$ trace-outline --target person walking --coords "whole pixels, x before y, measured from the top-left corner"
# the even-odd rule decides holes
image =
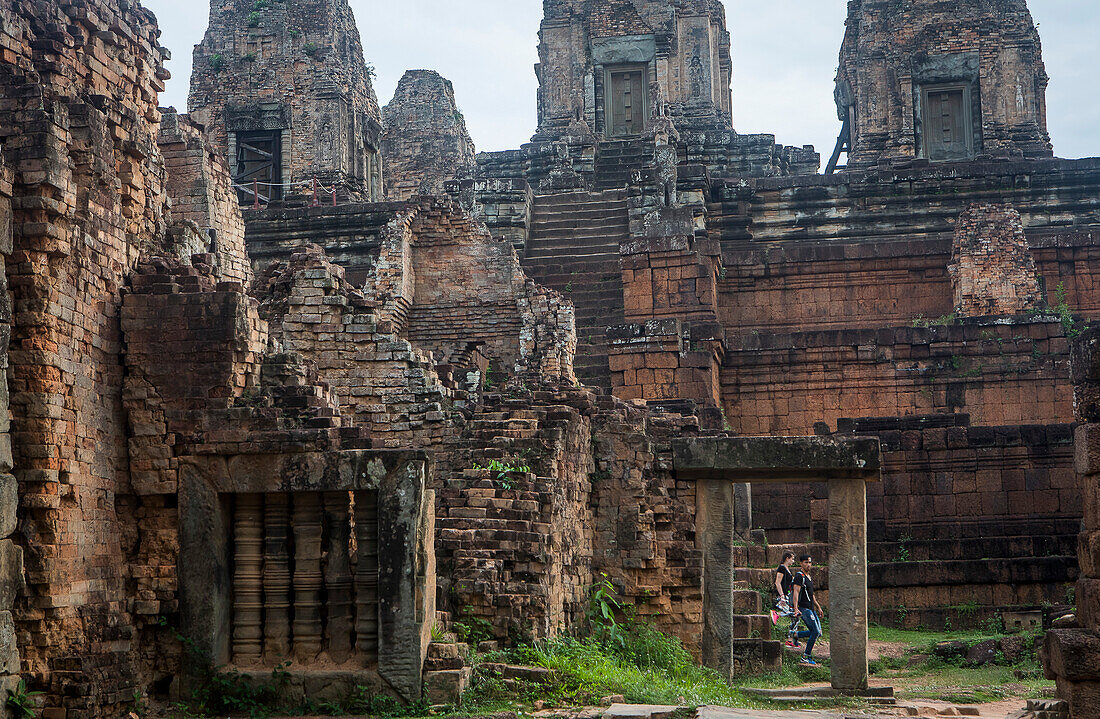
[[[791,637],[791,632],[798,623],[798,615],[791,601],[794,575],[790,567],[794,564],[795,554],[788,550],[783,556],[781,563],[777,568],[774,582],[778,596],[771,611],[771,617],[774,625],[778,624],[780,616],[790,617],[790,624],[787,630],[787,639],[785,643],[787,647],[797,647],[798,643]]]
[[[808,555],[804,555],[799,558],[800,569],[793,578],[793,603],[799,612],[807,629],[792,635],[798,639],[806,639],[806,647],[799,663],[812,666],[817,664],[812,657],[813,648],[822,631],[819,617],[823,615],[823,611],[814,594],[814,584],[810,573],[813,565],[813,559]]]

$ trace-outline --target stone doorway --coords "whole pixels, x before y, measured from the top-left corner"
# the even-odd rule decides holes
[[[646,79],[647,65],[614,67],[607,72],[607,119],[608,135],[612,137],[624,137],[640,135],[645,129],[647,83]]]
[[[751,482],[829,482],[829,596],[831,679],[834,690],[851,693],[864,692],[868,687],[866,483],[881,478],[881,454],[878,438],[789,437],[765,438],[702,437],[677,440],[672,444],[676,479],[698,481],[697,496],[696,541],[704,556],[703,603],[704,621],[703,662],[732,679],[735,665],[732,648],[734,562],[732,549],[745,522],[749,497],[744,484]]]

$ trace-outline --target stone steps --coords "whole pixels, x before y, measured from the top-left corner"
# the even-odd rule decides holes
[[[561,292],[572,301],[576,309],[578,352],[573,366],[582,382],[610,390],[610,372],[607,366],[607,349],[604,335],[607,327],[623,322],[623,306],[618,244],[628,238],[628,222],[625,198],[621,192],[572,192],[560,194],[536,196],[532,228],[523,260],[524,269],[533,280]]]

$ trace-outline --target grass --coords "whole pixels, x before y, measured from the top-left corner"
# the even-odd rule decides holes
[[[553,672],[550,686],[528,685],[513,681],[509,687],[499,680],[477,671],[474,684],[463,698],[463,707],[483,711],[542,700],[549,706],[571,706],[592,704],[609,695],[622,695],[628,703],[698,706],[708,704],[749,708],[764,708],[771,703],[750,697],[725,683],[716,671],[699,666],[678,641],[643,625],[632,627],[619,645],[591,639],[558,637],[538,642],[533,646],[485,655],[484,661],[500,661],[545,667]]]
[[[971,644],[988,639],[997,639],[1004,635],[976,630],[944,631],[905,630],[873,626],[869,630],[870,639],[877,641],[904,644],[906,657],[887,657],[871,662],[871,674],[894,685],[899,697],[907,699],[931,699],[963,704],[981,704],[1015,697],[1032,699],[1052,696],[1053,682],[1045,681],[1036,658],[1032,653],[1012,666],[1004,662],[979,666],[967,666],[961,657],[950,660],[928,655],[938,642],[957,641]]]
[[[990,633],[975,629],[943,631],[899,629],[871,624],[869,628],[869,638],[873,641],[896,643],[904,643],[910,647],[927,647],[943,641],[956,641],[973,642],[991,638]]]

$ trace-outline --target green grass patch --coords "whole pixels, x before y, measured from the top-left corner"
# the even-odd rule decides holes
[[[503,651],[484,656],[482,661],[493,661],[544,667],[553,671],[550,686],[508,682],[477,672],[472,688],[463,696],[463,708],[474,710],[498,709],[542,699],[550,706],[572,706],[592,704],[609,695],[622,695],[628,703],[636,703],[695,706],[712,704],[735,707],[760,708],[769,704],[748,696],[727,684],[716,671],[699,666],[677,639],[669,637],[647,626],[639,625],[624,633],[621,642],[610,643],[588,638],[559,637],[537,642],[532,646]]]

